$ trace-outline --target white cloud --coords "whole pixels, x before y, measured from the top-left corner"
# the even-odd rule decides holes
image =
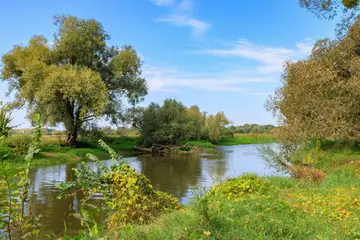
[[[143,74],[147,81],[151,91],[175,91],[180,88],[178,87],[221,92],[250,92],[249,84],[272,83],[277,80],[268,76],[253,77],[243,76],[230,72],[213,74],[201,73],[186,73],[170,67],[158,67],[144,66]]]
[[[185,27],[190,27],[192,28],[195,35],[199,35],[203,33],[211,27],[212,26],[208,23],[204,21],[199,20],[190,16],[182,14],[172,14],[164,18],[160,18],[156,20],[163,22],[167,22],[176,26]]]
[[[253,44],[246,40],[240,39],[233,47],[229,48],[215,48],[202,51],[204,53],[219,56],[236,56],[253,60],[254,60],[262,64],[258,68],[259,73],[278,73],[283,71],[283,63],[287,60],[297,60],[308,56],[313,46],[313,43],[310,39],[297,43],[294,48],[273,47],[269,47],[258,45]]]
[[[181,0],[177,2],[169,0],[150,0],[159,6],[166,6],[170,7],[170,14],[164,17],[160,17],[155,20],[162,22],[166,22],[179,27],[190,27],[193,31],[194,35],[199,35],[203,34],[206,30],[210,29],[211,25],[208,22],[198,19],[191,13],[194,6],[193,0]]]
[[[172,6],[174,4],[175,0],[149,0],[158,6]]]
[[[194,4],[192,0],[182,0],[177,6],[177,10],[182,11],[188,11],[193,9]]]

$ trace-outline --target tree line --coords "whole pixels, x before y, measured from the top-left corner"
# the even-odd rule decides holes
[[[212,115],[200,111],[199,107],[195,105],[190,107],[183,106],[183,103],[173,99],[165,99],[162,105],[155,103],[151,103],[148,107],[133,109],[131,113],[134,127],[138,128],[140,133],[143,138],[143,144],[147,147],[153,144],[178,145],[185,141],[192,140],[206,140],[215,143],[222,139],[232,135],[232,131],[226,127],[231,123],[222,111]]]
[[[246,134],[250,133],[259,134],[269,133],[271,130],[275,128],[275,126],[270,124],[265,125],[251,124],[246,124],[242,125],[236,126],[231,126],[229,127],[230,129],[233,133]]]

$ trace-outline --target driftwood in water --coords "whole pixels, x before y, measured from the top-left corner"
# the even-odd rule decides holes
[[[188,151],[192,150],[192,147],[187,145],[177,146],[169,145],[153,144],[150,148],[146,148],[135,146],[135,150],[142,152],[145,152],[155,154],[167,154],[172,153],[179,150],[184,151]]]
[[[152,151],[152,149],[151,148],[147,148],[136,146],[135,145],[135,150],[141,152],[146,152],[151,153]]]

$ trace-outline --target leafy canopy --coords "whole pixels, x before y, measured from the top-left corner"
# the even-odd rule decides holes
[[[42,36],[33,36],[26,46],[16,46],[9,52],[2,57],[3,68],[1,70],[1,78],[8,82],[10,91],[15,91],[16,97],[15,107],[21,107],[26,103],[30,115],[40,111],[43,123],[54,125],[61,123],[65,125],[67,132],[76,138],[77,132],[81,127],[83,123],[98,117],[104,116],[116,123],[123,119],[123,100],[127,99],[130,104],[134,105],[143,99],[147,92],[147,87],[145,79],[141,77],[141,61],[135,50],[130,45],[119,48],[107,45],[106,41],[111,38],[105,31],[100,23],[93,19],[80,19],[74,16],[62,15],[54,17],[57,30],[52,44]]]
[[[343,37],[350,26],[356,21],[359,16],[360,2],[359,0],[299,0],[300,6],[309,10],[319,18],[331,20],[340,15],[340,21],[337,25],[337,33],[339,37]]]
[[[360,20],[357,20],[348,32],[344,39],[332,41],[326,39],[318,41],[312,51],[311,56],[307,59],[296,62],[287,62],[285,66],[285,70],[282,77],[283,86],[275,92],[275,96],[268,101],[268,107],[277,116],[281,126],[280,131],[283,139],[293,142],[311,139],[313,137],[338,139],[342,140],[359,133],[360,127],[360,44]]]
[[[204,112],[200,112],[199,106],[192,106],[188,108],[181,103],[173,99],[166,99],[161,106],[155,103],[151,103],[147,108],[141,109],[136,109],[133,113],[134,124],[139,130],[144,139],[144,146],[150,146],[153,144],[165,144],[177,145],[184,141],[193,140],[208,140],[212,142],[217,142],[226,136],[226,129],[225,128],[230,122],[222,111],[214,115],[208,115]]]

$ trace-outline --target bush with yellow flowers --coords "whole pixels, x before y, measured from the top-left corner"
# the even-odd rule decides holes
[[[270,187],[268,180],[263,178],[259,178],[256,174],[246,174],[237,178],[230,179],[224,182],[213,187],[214,194],[222,196],[229,200],[235,197],[241,197],[251,193],[260,192],[262,192],[266,190]]]
[[[100,195],[102,199],[96,207],[100,208],[107,213],[106,225],[109,229],[130,224],[140,224],[147,223],[167,211],[173,209],[179,208],[178,199],[166,193],[154,189],[150,181],[146,176],[132,168],[124,162],[118,160],[119,158],[115,152],[100,139],[99,144],[110,153],[111,159],[117,162],[109,167],[106,166],[93,155],[89,154],[88,157],[96,164],[99,171],[95,171],[84,163],[82,169],[75,169],[76,180],[72,182],[58,184],[62,191],[58,198],[65,197],[71,195],[82,193],[85,197],[82,199],[82,203],[88,205],[93,202],[94,196]]]

